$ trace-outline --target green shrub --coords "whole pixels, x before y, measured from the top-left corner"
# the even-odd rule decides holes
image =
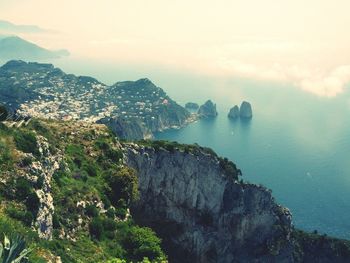
[[[91,204],[89,205],[87,205],[85,209],[85,212],[87,216],[92,217],[97,217],[99,214],[99,212],[95,205]]]
[[[136,226],[132,226],[127,232],[127,234],[122,242],[124,247],[128,254],[130,260],[139,262],[143,260],[144,256],[151,260],[158,260],[165,257],[165,256],[160,246],[161,241],[150,228],[143,228]]]
[[[10,217],[20,221],[24,223],[23,224],[29,227],[30,227],[32,222],[34,219],[33,214],[30,212],[21,210],[20,208],[12,206],[8,206],[5,211]]]
[[[127,209],[123,208],[117,208],[115,211],[115,215],[119,218],[121,219],[125,219],[127,214]]]
[[[94,218],[93,219],[89,225],[89,229],[90,235],[98,240],[102,240],[103,234],[103,227],[102,220],[98,217]]]
[[[3,166],[9,166],[13,164],[13,158],[12,154],[8,145],[1,141],[0,142],[0,167]]]
[[[103,222],[103,227],[105,231],[115,231],[117,228],[117,224],[113,219],[109,218],[105,218],[104,220],[103,218],[102,224]]]
[[[32,212],[33,216],[36,216],[37,213],[39,208],[40,202],[38,197],[36,193],[32,191],[28,196],[25,202],[26,205],[28,210]]]
[[[106,216],[109,218],[115,219],[114,218],[116,214],[115,210],[113,208],[109,208],[106,212]]]
[[[14,134],[14,140],[16,144],[17,149],[18,149],[26,153],[31,153],[36,156],[39,156],[40,154],[38,149],[37,140],[35,134],[32,132],[25,131],[21,130],[17,130]]]
[[[233,180],[238,180],[238,176],[241,175],[241,171],[238,169],[237,168],[235,164],[231,161],[226,158],[219,158],[219,162],[220,166],[225,172],[226,175],[230,178],[235,179]]]
[[[111,170],[105,177],[106,182],[108,185],[107,193],[109,198],[113,205],[117,206],[120,199],[124,199],[128,203],[131,201],[136,200],[138,196],[138,180],[135,171],[129,168],[125,167],[117,171]]]
[[[31,183],[25,178],[24,177],[20,177],[15,181],[15,185],[16,199],[18,199],[20,201],[24,201],[32,192],[33,191]]]

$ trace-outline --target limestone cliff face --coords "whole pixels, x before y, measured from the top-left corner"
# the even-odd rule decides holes
[[[52,155],[49,149],[49,144],[46,138],[41,136],[37,136],[37,140],[40,154],[40,160],[34,162],[30,165],[29,172],[28,176],[32,178],[36,181],[40,179],[43,181],[41,189],[36,190],[36,193],[39,199],[39,207],[36,219],[35,226],[37,230],[39,237],[44,239],[51,240],[53,231],[53,217],[54,209],[53,198],[51,192],[51,183],[52,177],[55,171],[59,168],[59,164],[62,159],[62,155],[59,153]]]
[[[276,204],[269,190],[256,185],[240,183],[227,174],[221,165],[218,157],[203,151],[192,153],[180,150],[175,150],[171,152],[161,148],[156,150],[150,147],[139,146],[134,144],[129,144],[125,146],[125,162],[138,171],[139,181],[140,199],[134,206],[132,212],[136,221],[154,228],[164,240],[171,262],[293,262],[290,235],[292,228],[289,210]]]
[[[98,121],[96,122],[98,123],[107,125],[119,138],[121,138],[129,140],[137,140],[153,138],[153,135],[150,129],[145,126],[142,122],[136,119],[132,120],[124,120],[120,118],[116,117],[117,118],[105,118]]]

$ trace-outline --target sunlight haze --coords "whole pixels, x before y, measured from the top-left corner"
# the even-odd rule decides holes
[[[288,83],[318,95],[332,97],[343,92],[350,79],[349,50],[350,38],[346,28],[350,21],[347,11],[350,7],[349,1],[313,1],[290,0],[278,1],[269,0],[263,1],[228,1],[224,0],[214,1],[180,1],[159,0],[141,1],[131,0],[127,1],[111,0],[96,1],[70,0],[51,1],[37,0],[1,0],[0,5],[0,19],[21,25],[36,25],[53,31],[42,33],[24,33],[19,35],[38,44],[51,49],[67,48],[73,56],[95,59],[106,59],[123,63],[140,63],[178,69],[185,71],[209,75],[227,77],[239,77]]]

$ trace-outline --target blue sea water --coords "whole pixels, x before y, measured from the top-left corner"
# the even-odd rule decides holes
[[[205,94],[208,98],[215,97],[219,113],[218,117],[214,119],[203,119],[181,130],[172,130],[157,134],[156,138],[187,143],[196,143],[213,148],[217,153],[234,161],[243,173],[243,179],[255,183],[262,184],[271,189],[277,201],[291,210],[295,226],[308,231],[318,230],[318,232],[343,238],[350,238],[350,140],[349,95],[344,93],[336,98],[321,98],[304,92],[292,87],[267,86],[245,81],[238,82],[233,81],[232,85],[228,86],[223,97],[218,96],[218,91],[202,89],[199,94]],[[234,103],[239,104],[244,98],[252,103],[254,115],[251,121],[231,120],[227,118],[227,113]],[[195,102],[201,102],[192,97]]]
[[[157,134],[156,138],[188,143],[196,143],[213,148],[218,154],[233,160],[242,171],[244,180],[264,185],[272,190],[277,202],[289,208],[293,215],[293,221],[296,227],[310,231],[315,230],[333,236],[350,239],[350,92],[346,91],[334,98],[323,98],[303,91],[296,87],[273,83],[259,82],[235,78],[229,79],[213,78],[142,65],[137,66],[87,61],[57,61],[56,64],[69,73],[91,75],[108,84],[123,80],[134,80],[139,78],[148,77],[157,85],[161,87],[174,99],[182,104],[191,101],[203,104],[208,98],[217,103],[219,114],[215,119],[201,120],[180,130],[171,130]],[[236,104],[240,104],[243,99],[252,103],[254,115],[252,121],[232,121],[227,118],[228,109]]]

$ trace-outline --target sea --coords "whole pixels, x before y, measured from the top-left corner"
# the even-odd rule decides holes
[[[168,95],[182,105],[189,101],[201,104],[210,99],[217,104],[218,118],[200,120],[180,130],[169,130],[156,134],[156,139],[167,140],[191,144],[196,143],[214,149],[219,155],[229,158],[242,170],[243,180],[263,185],[272,190],[273,195],[278,203],[289,208],[293,216],[293,224],[298,228],[340,238],[350,239],[350,88],[335,97],[321,97],[302,90],[296,86],[288,84],[249,80],[236,77],[215,77],[175,68],[164,68],[148,65],[86,60],[70,58],[63,60],[58,60],[53,63],[66,72],[81,75],[90,75],[107,84],[125,80],[134,80],[147,77],[158,86],[164,89]],[[230,108],[239,104],[244,100],[251,102],[253,110],[253,117],[250,121],[230,120],[227,116]]]

